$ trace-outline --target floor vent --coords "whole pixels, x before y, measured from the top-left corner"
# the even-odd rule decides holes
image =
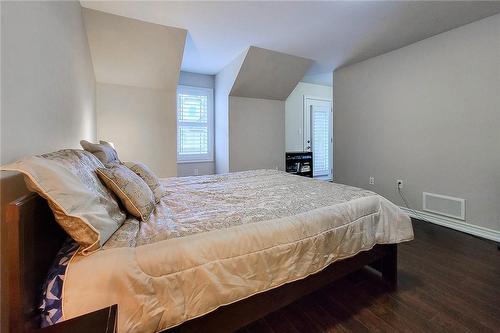
[[[425,192],[423,192],[423,210],[433,213],[446,216],[457,219],[465,220],[465,199],[458,198],[442,195]]]

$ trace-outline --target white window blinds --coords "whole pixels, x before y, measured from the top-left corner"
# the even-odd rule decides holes
[[[177,161],[209,161],[213,160],[213,93],[211,89],[190,87],[186,86],[179,86],[177,93]]]
[[[312,139],[313,163],[314,176],[318,176],[329,175],[330,127],[329,129],[330,121],[330,107],[314,106],[311,113]]]

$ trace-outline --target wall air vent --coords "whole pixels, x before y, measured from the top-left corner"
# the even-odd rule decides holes
[[[433,213],[461,220],[465,220],[465,199],[458,198],[442,195],[425,192],[423,192],[423,210]]]

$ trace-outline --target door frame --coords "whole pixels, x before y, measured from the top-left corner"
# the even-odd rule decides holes
[[[330,102],[330,123],[331,125],[330,130],[331,138],[330,136],[329,155],[329,163],[330,169],[328,177],[333,180],[333,139],[334,135],[333,130],[333,100],[329,98],[310,95],[303,95],[303,112],[302,118],[303,116],[302,122],[303,126],[302,127],[303,137],[302,141],[303,151],[309,151],[306,148],[307,142],[306,144],[307,133],[310,132],[310,128],[306,131],[307,123],[310,127],[310,114],[309,117],[309,122],[306,121],[309,111],[307,107],[308,103],[308,100],[313,100],[325,102]]]

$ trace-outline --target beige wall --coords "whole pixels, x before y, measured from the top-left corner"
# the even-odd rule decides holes
[[[230,171],[239,171],[257,169],[284,169],[284,151],[285,147],[284,130],[285,102],[276,100],[248,98],[229,96],[230,122],[229,130],[230,146],[230,152],[229,156],[230,160]]]
[[[286,151],[303,151],[303,143],[304,101],[304,96],[316,97],[331,100],[333,94],[332,87],[328,86],[299,82],[295,88],[286,100],[285,107],[285,133]]]
[[[98,138],[114,142],[121,159],[139,161],[148,165],[161,177],[173,176],[177,175],[176,152],[176,91],[184,47],[186,30],[154,24],[88,9],[84,9],[84,16],[97,83],[97,129]]]
[[[372,189],[402,206],[394,181],[401,179],[405,181],[404,192],[413,208],[422,209],[422,191],[466,198],[466,223],[500,231],[500,14],[444,33],[400,49],[336,71],[334,77],[334,181]],[[375,186],[368,186],[369,176],[375,177]]]
[[[214,166],[214,162],[190,162],[186,163],[177,163],[177,176],[181,177],[188,176],[206,175],[210,175],[215,173]]]
[[[139,161],[146,164],[161,177],[168,176],[175,176],[177,172],[176,165],[176,112],[167,112],[176,108],[176,97],[173,93],[155,89],[101,83],[97,82],[97,138],[113,142],[121,160],[128,161]]]
[[[12,162],[24,156],[54,151],[64,148],[78,148],[80,139],[96,140],[95,81],[80,4],[76,1],[41,2],[5,2],[1,1],[1,85],[2,89],[1,108],[1,164]],[[2,297],[0,330],[7,333],[8,304],[4,300],[6,285],[4,224],[5,205],[27,191],[22,176],[2,173],[0,181],[1,228],[1,293]]]

